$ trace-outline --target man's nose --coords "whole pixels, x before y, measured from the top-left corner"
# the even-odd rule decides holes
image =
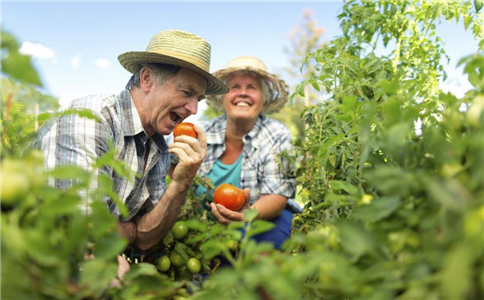
[[[191,115],[192,114],[196,114],[198,110],[198,101],[195,99],[190,101],[185,105],[185,109],[189,111]]]

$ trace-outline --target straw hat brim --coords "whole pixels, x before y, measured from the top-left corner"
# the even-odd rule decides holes
[[[207,95],[215,95],[227,93],[229,90],[225,84],[220,80],[218,78],[193,64],[181,59],[170,56],[157,53],[142,51],[130,51],[122,54],[118,56],[118,60],[125,69],[134,74],[138,69],[140,65],[150,63],[159,63],[170,64],[186,68],[199,74],[207,80],[207,85],[205,93]]]
[[[236,72],[246,72],[255,73],[259,78],[263,80],[268,84],[269,88],[272,98],[267,105],[263,108],[262,112],[265,114],[269,114],[277,112],[288,102],[289,89],[287,84],[275,74],[272,74],[258,68],[254,68],[249,66],[244,66],[243,68],[237,67],[221,69],[213,73],[214,76],[223,81],[230,75]],[[217,111],[222,112],[223,110],[217,97],[211,96],[207,97],[207,102],[211,107]]]

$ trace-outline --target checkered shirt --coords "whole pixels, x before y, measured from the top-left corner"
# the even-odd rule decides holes
[[[37,139],[33,141],[32,146],[41,149],[45,156],[45,166],[48,171],[60,165],[76,165],[95,172],[95,178],[101,173],[107,174],[113,181],[113,190],[127,207],[130,215],[126,218],[121,218],[119,209],[112,199],[106,196],[105,201],[110,211],[114,216],[123,221],[129,220],[141,210],[146,211],[151,210],[160,199],[166,189],[165,177],[169,166],[169,158],[168,147],[163,136],[156,134],[149,139],[144,131],[140,118],[130,94],[128,90],[124,90],[118,95],[93,95],[74,100],[66,109],[87,109],[92,111],[100,120],[93,120],[74,114],[63,115],[47,122],[39,130]],[[124,162],[128,170],[140,175],[133,178],[121,177],[113,171],[113,167],[103,167],[97,170],[93,170],[92,165],[96,160],[108,151],[110,140],[115,147],[117,160]],[[50,179],[51,185],[63,189],[73,185],[73,180]],[[89,213],[89,198],[80,206],[84,212]],[[145,170],[145,155],[147,141],[151,142]],[[95,180],[91,184],[90,188],[96,188],[99,183]]]
[[[250,200],[252,204],[259,199],[261,195],[268,194],[282,195],[288,198],[294,197],[295,194],[296,182],[294,174],[295,166],[291,165],[288,160],[281,157],[277,159],[277,155],[285,150],[291,155],[293,154],[292,138],[289,129],[282,123],[266,116],[260,115],[253,128],[250,132],[243,137],[244,146],[242,154],[242,165],[240,186],[242,189],[246,188],[250,188]],[[200,124],[200,126],[204,129],[207,140],[207,157],[203,162],[198,172],[198,176],[206,176],[212,168],[217,159],[221,157],[225,150],[225,134],[227,126],[227,120],[225,115]],[[282,163],[282,169],[278,162],[279,159]]]

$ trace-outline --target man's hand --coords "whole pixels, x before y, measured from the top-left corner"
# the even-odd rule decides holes
[[[137,233],[136,240],[136,246],[142,250],[146,250],[157,244],[169,231],[177,220],[177,217],[184,202],[189,188],[203,160],[206,156],[206,138],[203,131],[200,127],[195,126],[195,130],[198,135],[198,139],[188,136],[180,136],[176,137],[174,143],[170,145],[169,152],[174,153],[178,156],[179,160],[178,164],[174,167],[172,175],[172,180],[164,194],[154,208],[139,218],[136,222]]]
[[[211,208],[212,212],[221,224],[228,225],[230,222],[237,221],[245,222],[246,220],[244,216],[244,211],[250,208],[250,189],[245,187],[244,191],[245,197],[245,201],[243,207],[237,211],[234,211],[226,208],[220,204],[215,204],[214,202],[210,203]]]
[[[175,138],[174,143],[170,145],[169,152],[177,154],[179,161],[173,170],[172,179],[174,181],[182,186],[186,186],[186,189],[191,184],[203,160],[205,159],[207,146],[206,142],[206,138],[203,131],[199,126],[195,126],[195,130],[198,135],[198,139],[188,136],[182,135]]]

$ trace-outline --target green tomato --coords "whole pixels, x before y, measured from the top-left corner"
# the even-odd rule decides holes
[[[30,182],[28,176],[21,170],[26,168],[21,162],[8,159],[4,159],[1,164],[1,181],[0,194],[1,204],[7,206],[12,206],[16,204],[21,201],[23,197],[27,194],[30,188]]]
[[[176,252],[172,252],[170,255],[170,259],[172,264],[177,267],[180,267],[184,265],[185,263],[185,261],[181,255]]]
[[[173,237],[176,239],[182,239],[186,236],[187,236],[189,230],[186,224],[182,221],[179,221],[175,223],[172,229]]]
[[[196,273],[200,272],[201,268],[201,261],[196,258],[190,258],[187,263],[187,267],[191,273]]]
[[[170,258],[168,256],[164,255],[165,256],[160,257],[157,264],[158,268],[161,272],[165,272],[170,268],[171,264]]]

